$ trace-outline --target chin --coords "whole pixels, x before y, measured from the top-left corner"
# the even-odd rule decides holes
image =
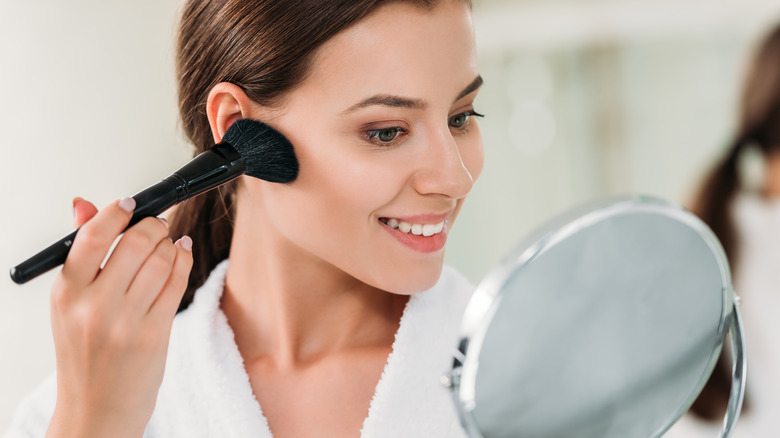
[[[427,267],[423,268],[419,267],[409,270],[395,270],[394,272],[384,274],[385,281],[380,282],[378,286],[381,289],[391,293],[402,295],[412,295],[429,290],[439,281],[443,267],[443,262],[435,266]]]

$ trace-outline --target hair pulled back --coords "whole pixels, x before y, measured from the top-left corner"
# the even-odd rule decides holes
[[[715,166],[705,180],[700,192],[691,209],[705,221],[720,239],[726,253],[733,265],[737,258],[736,239],[734,226],[730,212],[731,203],[740,188],[738,164],[741,153],[749,147],[757,147],[763,156],[780,150],[780,25],[766,36],[756,53],[745,78],[741,99],[737,130],[725,155]]]
[[[336,34],[364,19],[382,5],[404,1],[428,10],[434,9],[439,0],[188,0],[183,8],[178,33],[176,63],[180,114],[184,131],[194,147],[194,155],[209,149],[214,143],[206,112],[207,97],[211,89],[220,82],[230,82],[240,87],[254,102],[270,107],[280,104],[287,93],[305,80],[318,49]],[[192,236],[194,263],[179,311],[191,304],[195,290],[202,285],[215,266],[228,257],[233,231],[234,194],[238,185],[235,181],[180,204],[171,217],[171,236],[187,235]]]
[[[776,26],[763,40],[755,54],[744,81],[736,133],[724,157],[711,170],[691,208],[713,231],[720,240],[732,267],[737,265],[739,256],[737,248],[737,233],[732,214],[732,203],[741,189],[739,170],[740,157],[747,148],[757,148],[763,157],[780,151],[780,26]],[[731,388],[729,369],[723,353],[710,379],[691,409],[694,414],[707,420],[719,420],[725,412]],[[748,407],[747,398],[743,411]]]

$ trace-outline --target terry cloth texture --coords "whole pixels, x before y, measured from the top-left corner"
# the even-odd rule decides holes
[[[145,438],[250,437],[272,438],[271,431],[253,392],[230,326],[220,305],[228,263],[227,259],[216,267],[205,284],[196,292],[194,302],[176,317],[172,331],[165,374],[154,413],[144,434]],[[361,437],[376,438],[390,437],[419,438],[465,438],[450,394],[440,383],[440,376],[450,368],[452,353],[456,348],[462,314],[473,290],[468,281],[453,269],[445,267],[437,284],[431,289],[411,297],[404,311],[391,353],[377,387],[362,429]],[[20,407],[5,438],[44,437],[56,398],[56,379],[51,375]]]

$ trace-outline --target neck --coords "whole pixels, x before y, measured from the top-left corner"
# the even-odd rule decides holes
[[[391,347],[408,297],[384,292],[359,281],[330,264],[305,251],[267,225],[257,211],[243,211],[239,208],[237,212],[222,307],[236,336],[236,342],[245,360],[269,359],[279,367],[293,367],[300,366],[341,350],[368,347]]]

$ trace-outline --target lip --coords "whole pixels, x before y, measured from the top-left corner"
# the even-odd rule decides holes
[[[433,224],[445,221],[443,230],[439,233],[428,237],[406,233],[400,231],[390,227],[378,219],[376,221],[398,241],[413,250],[422,253],[431,253],[439,251],[443,249],[446,243],[448,232],[449,224],[446,220],[451,216],[452,211],[441,214],[424,214],[405,216],[381,216],[385,218],[392,218],[409,223],[426,224]]]

